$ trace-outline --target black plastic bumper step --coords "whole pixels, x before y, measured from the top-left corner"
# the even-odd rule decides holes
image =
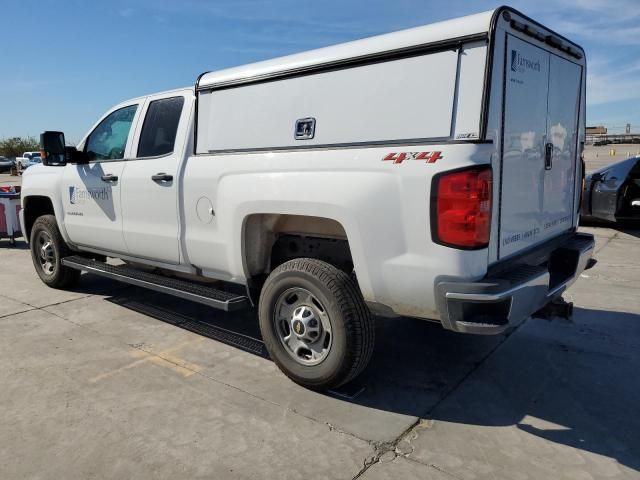
[[[146,288],[196,302],[227,311],[233,311],[248,307],[250,303],[247,297],[231,293],[195,283],[179,279],[171,278],[156,274],[139,270],[123,265],[116,266],[79,256],[72,256],[61,259],[64,266],[88,272],[123,282]]]

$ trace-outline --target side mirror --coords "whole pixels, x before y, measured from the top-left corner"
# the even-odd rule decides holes
[[[65,145],[65,138],[63,133],[55,131],[46,131],[40,135],[40,147],[43,154],[42,157],[42,161],[44,165],[57,166],[62,166],[66,164]]]
[[[65,157],[67,163],[76,164],[89,164],[89,158],[86,153],[82,151],[78,151],[76,147],[72,146],[66,146],[65,149]]]
[[[79,164],[84,164],[89,163],[89,159],[86,153],[78,150],[72,146],[66,146],[65,138],[63,132],[53,131],[44,131],[40,137],[40,147],[42,151],[43,164],[51,166],[63,166],[68,163]]]
[[[591,181],[594,182],[599,182],[603,181],[604,177],[605,176],[601,173],[593,173],[591,176]]]

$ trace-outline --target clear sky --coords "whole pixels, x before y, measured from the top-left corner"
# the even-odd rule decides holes
[[[71,141],[77,141],[107,108],[128,98],[192,84],[201,72],[233,66],[492,9],[501,3],[487,0],[332,0],[312,1],[290,0],[85,0],[0,0],[0,137],[35,135],[46,129],[64,130]],[[636,104],[640,99],[640,0],[515,0],[511,5],[583,46],[588,54],[588,123],[621,126],[629,122],[640,132],[640,112]]]

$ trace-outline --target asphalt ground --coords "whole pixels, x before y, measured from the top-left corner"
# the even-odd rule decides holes
[[[455,334],[429,322],[410,319],[376,319],[377,346],[370,366],[354,384],[327,395],[308,391],[287,380],[267,357],[260,339],[255,311],[229,314],[86,274],[77,289],[65,292],[49,289],[38,280],[25,243],[10,247],[8,240],[0,240],[0,413],[0,479],[165,479],[271,479],[561,479],[640,479],[640,230],[586,227],[597,239],[596,266],[585,272],[564,297],[576,304],[573,322],[531,319],[507,334],[489,337]],[[0,186],[10,177],[0,174]]]

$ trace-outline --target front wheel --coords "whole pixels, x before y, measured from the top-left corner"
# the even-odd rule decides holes
[[[64,289],[72,286],[79,281],[81,272],[62,265],[62,258],[70,254],[69,250],[61,235],[54,215],[43,215],[36,219],[31,230],[30,243],[31,254],[35,269],[41,280],[47,285],[53,288]]]
[[[315,390],[323,390],[337,387],[350,381],[362,372],[370,360],[374,345],[374,323],[356,284],[348,274],[323,261],[307,258],[300,258],[286,262],[275,269],[267,279],[261,293],[259,305],[259,323],[265,345],[271,357],[281,370],[296,383]]]

